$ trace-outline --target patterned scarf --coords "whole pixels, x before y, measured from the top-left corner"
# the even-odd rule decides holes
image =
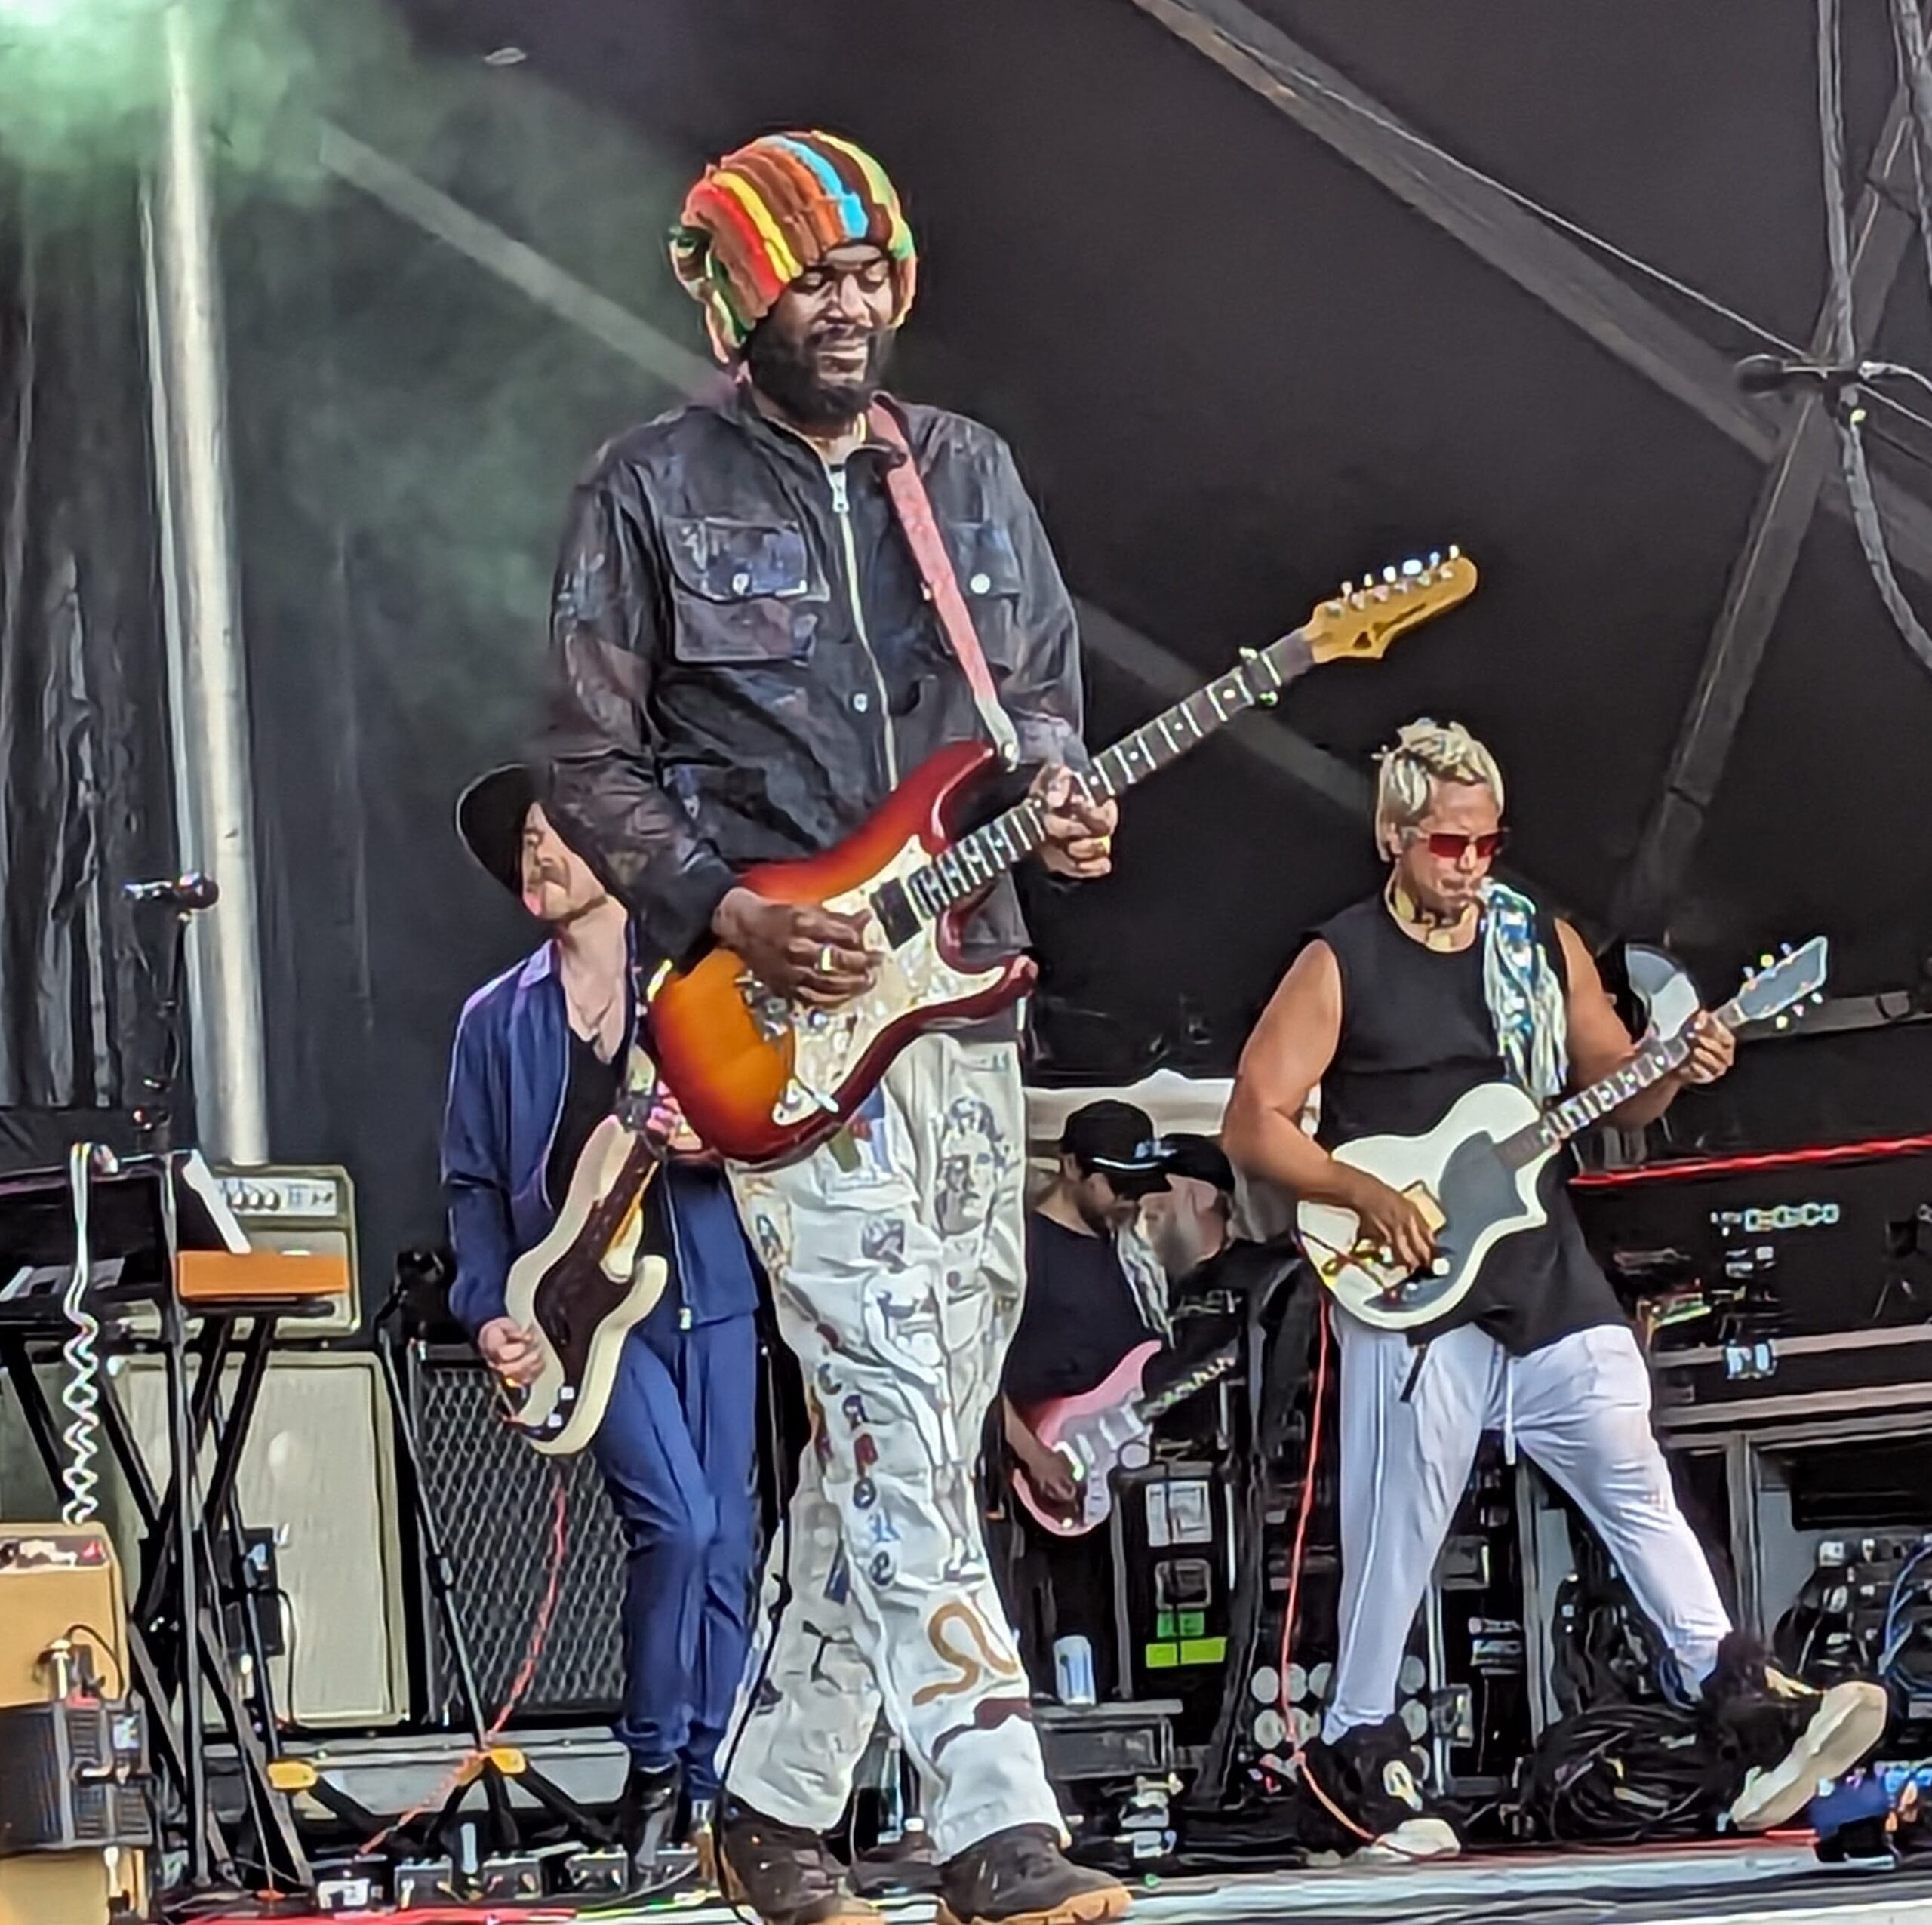
[[[1567,1080],[1567,1015],[1561,982],[1537,934],[1535,906],[1524,896],[1492,878],[1484,886],[1484,992],[1506,1065],[1513,1080],[1541,1103],[1559,1096]]]

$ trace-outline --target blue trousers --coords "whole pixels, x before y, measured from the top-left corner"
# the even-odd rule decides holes
[[[731,1716],[747,1650],[757,1519],[753,1487],[757,1367],[755,1319],[745,1315],[680,1331],[673,1312],[634,1329],[625,1347],[608,1410],[591,1447],[622,1525],[629,1555],[623,1628],[627,1692],[616,1733],[638,1765],[654,1770],[681,1763],[691,1795],[712,1797],[718,1790],[716,1753]]]

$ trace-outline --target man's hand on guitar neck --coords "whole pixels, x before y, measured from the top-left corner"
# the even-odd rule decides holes
[[[1042,769],[1031,787],[1031,799],[1042,805],[1044,841],[1040,852],[1041,862],[1053,872],[1072,880],[1096,880],[1110,873],[1112,839],[1118,820],[1118,804],[1112,800],[1097,803],[1090,798],[1073,772],[1063,767],[1054,766]]]
[[[865,946],[864,919],[836,914],[815,906],[774,903],[741,886],[728,892],[713,915],[712,929],[721,943],[741,958],[757,978],[772,989],[807,1005],[832,1008],[864,992],[876,976],[878,961]]]

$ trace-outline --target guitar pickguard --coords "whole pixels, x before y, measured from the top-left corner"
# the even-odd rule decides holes
[[[916,1012],[937,1012],[973,998],[998,981],[1003,970],[965,971],[952,967],[940,952],[936,924],[924,922],[914,936],[896,948],[888,946],[875,921],[867,932],[880,962],[877,979],[866,995],[833,1010],[820,1010],[775,1002],[755,983],[746,997],[763,1031],[780,1025],[789,1029],[792,1044],[792,1079],[773,1109],[774,1121],[788,1127],[838,1108],[840,1093],[873,1047],[891,1026]],[[868,897],[888,881],[904,881],[931,859],[923,840],[915,836],[862,887],[828,899],[823,906],[836,914],[858,915],[866,911]]]

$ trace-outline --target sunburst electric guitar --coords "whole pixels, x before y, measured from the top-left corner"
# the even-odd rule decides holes
[[[1545,1110],[1513,1083],[1484,1084],[1460,1097],[1435,1128],[1423,1136],[1364,1138],[1334,1149],[1336,1160],[1373,1175],[1414,1201],[1434,1235],[1436,1256],[1429,1268],[1414,1272],[1364,1238],[1353,1212],[1308,1201],[1298,1207],[1298,1227],[1310,1261],[1324,1283],[1352,1315],[1378,1328],[1404,1330],[1434,1321],[1457,1308],[1473,1287],[1491,1250],[1503,1239],[1548,1220],[1537,1191],[1540,1171],[1564,1143],[1682,1064],[1690,1052],[1688,1025],[1668,1038],[1652,1038],[1628,1063],[1590,1087]],[[1820,993],[1827,970],[1827,939],[1820,936],[1746,979],[1736,996],[1715,1014],[1729,1029],[1776,1019]]]
[[[768,899],[865,916],[880,969],[865,995],[833,1010],[808,1008],[770,989],[730,950],[720,947],[658,986],[648,1011],[651,1046],[662,1075],[697,1135],[716,1152],[749,1165],[780,1164],[804,1154],[843,1126],[906,1044],[924,1029],[984,1017],[1017,1000],[1033,979],[1033,964],[1021,957],[980,970],[963,966],[958,937],[961,913],[995,881],[1041,846],[1044,828],[1038,805],[1025,801],[963,836],[951,831],[968,791],[998,764],[993,750],[980,743],[945,748],[903,782],[863,826],[820,856],[748,870],[741,882]],[[1095,799],[1115,798],[1257,704],[1266,704],[1311,666],[1340,658],[1378,659],[1403,632],[1467,598],[1478,582],[1475,567],[1454,549],[1343,590],[1316,607],[1303,625],[1169,709],[1096,758],[1084,783]]]

